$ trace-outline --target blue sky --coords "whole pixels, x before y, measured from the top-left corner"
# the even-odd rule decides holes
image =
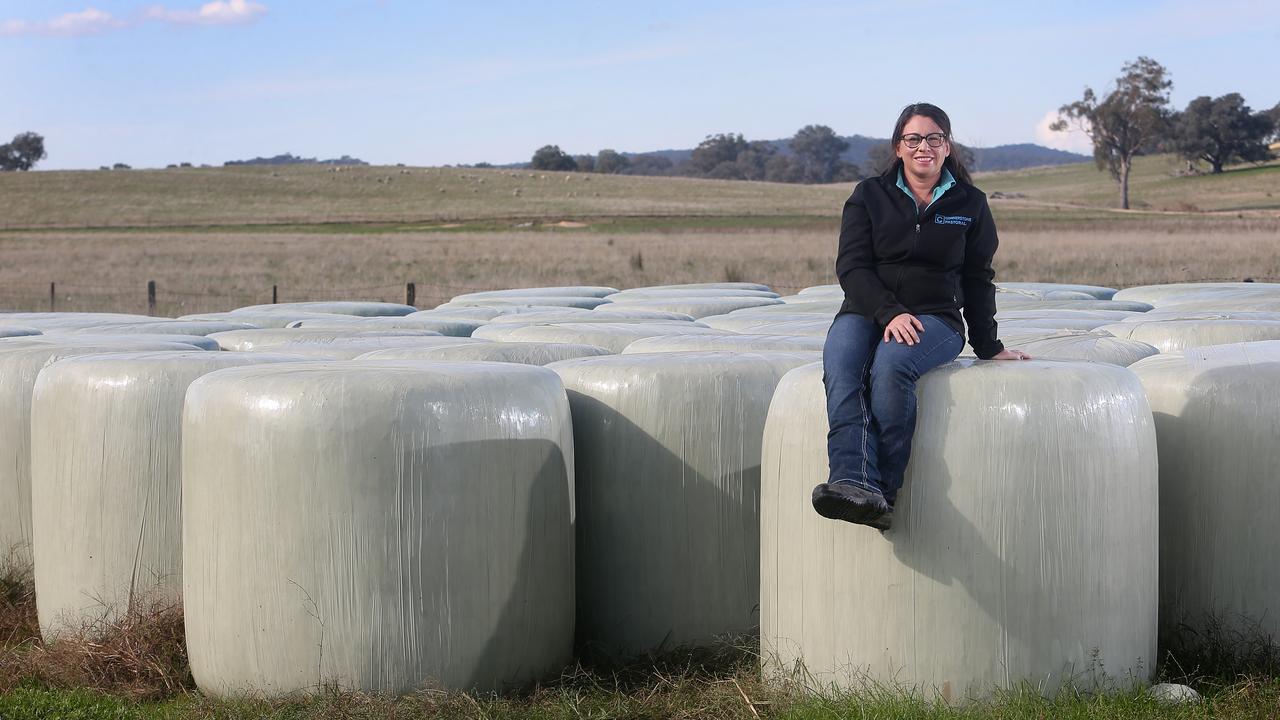
[[[1104,90],[1128,60],[1148,54],[1170,69],[1178,108],[1195,96],[1240,92],[1256,110],[1280,103],[1275,47],[1280,46],[1280,24],[1275,2],[1000,2],[842,2],[666,2],[629,3],[390,0],[215,0],[0,0],[0,141],[27,129],[44,134],[49,156],[42,169],[81,168],[121,162],[144,168],[179,162],[207,163],[287,152],[324,158],[348,154],[376,163],[429,164],[526,161],[537,147],[551,142],[572,153],[692,147],[709,133],[740,132],[752,139],[788,137],[805,124],[824,123],[842,134],[887,135],[900,107],[916,100],[935,102],[951,113],[957,140],[979,146],[1029,141],[1078,148],[1081,139],[1050,135],[1043,127],[1056,107],[1078,98],[1085,84]]]

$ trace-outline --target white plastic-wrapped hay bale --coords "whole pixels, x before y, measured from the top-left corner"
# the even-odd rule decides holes
[[[843,297],[843,288],[838,284],[826,284],[815,286],[809,286],[798,291],[797,295],[830,295]]]
[[[1280,572],[1272,558],[1280,542],[1280,526],[1275,521],[1276,508],[1280,506],[1280,485],[1275,481],[1280,459],[1280,409],[1274,400],[1280,392],[1280,342],[1270,341],[1195,348],[1145,359],[1130,368],[1145,387],[1155,419],[1159,451],[1160,483],[1160,546],[1161,624],[1172,631],[1181,623],[1199,633],[1215,622],[1229,632],[1243,630],[1250,639],[1280,635]]]
[[[440,337],[438,332],[427,330],[391,329],[379,330],[290,328],[271,329],[262,329],[234,331],[213,334],[208,336],[216,341],[226,350],[239,351],[256,351],[288,343],[328,343],[343,339],[363,337]]]
[[[1181,312],[1192,311],[1217,312],[1280,312],[1280,296],[1267,296],[1263,295],[1251,296],[1246,295],[1237,297],[1223,297],[1207,299],[1201,298],[1173,303],[1159,305],[1160,310]]]
[[[455,296],[454,300],[462,299],[516,297],[590,297],[601,298],[617,292],[616,288],[601,286],[554,286],[544,287],[517,288],[467,293]]]
[[[1206,282],[1204,283],[1175,283],[1132,287],[1120,290],[1113,297],[1117,300],[1129,300],[1145,302],[1160,307],[1167,305],[1191,302],[1223,299],[1266,298],[1280,299],[1280,284],[1271,283],[1221,282]]]
[[[705,326],[698,322],[674,320],[654,320],[621,316],[614,320],[612,312],[608,314],[593,314],[586,317],[572,317],[556,321],[528,322],[511,321],[503,323],[491,323],[474,332],[472,337],[497,342],[512,342],[517,330],[527,327],[572,324],[576,325],[581,324],[587,325],[596,324],[613,326],[620,325],[666,326],[673,327],[672,332],[679,332],[685,327],[705,328]]]
[[[640,310],[632,311],[618,311],[606,313],[584,312],[574,308],[574,312],[547,311],[506,315],[494,318],[489,323],[495,325],[512,323],[533,324],[549,324],[561,322],[586,322],[663,321],[694,322],[693,318],[685,314],[668,312]]]
[[[366,330],[371,331],[394,330],[428,330],[444,335],[458,337],[468,337],[478,328],[487,323],[482,320],[413,318],[404,316],[367,318],[351,316],[350,319],[304,319],[289,324],[287,328],[298,328],[326,330]]]
[[[1100,326],[1095,330],[1108,332],[1117,337],[1136,340],[1150,344],[1164,353],[1194,347],[1256,341],[1280,339],[1280,321],[1258,320],[1215,320],[1171,320],[1150,322],[1128,321]]]
[[[833,318],[840,310],[843,304],[843,298],[836,299],[826,300],[807,300],[794,302],[786,301],[781,305],[771,305],[734,311],[729,314],[745,313],[760,314],[778,313],[783,314],[799,313],[811,314],[824,314]]]
[[[626,346],[640,338],[660,335],[683,334],[699,334],[722,335],[724,332],[687,323],[670,322],[666,323],[568,323],[517,327],[502,338],[502,342],[543,342],[585,344],[603,347],[614,353],[621,353]],[[491,326],[477,331],[477,336],[482,334],[489,339],[494,339]]]
[[[183,401],[188,385],[199,376],[226,367],[296,360],[288,356],[254,353],[161,352],[90,355],[61,360],[45,367],[35,381],[31,404],[31,507],[37,607],[42,633],[47,641],[64,630],[78,630],[96,621],[116,619],[126,613],[132,603],[167,598],[176,601],[181,591],[181,426]]]
[[[422,360],[460,362],[471,361],[506,362],[534,365],[544,365],[564,360],[613,354],[608,349],[591,345],[564,343],[515,343],[484,342],[465,345],[419,348],[401,348],[373,351],[357,359],[382,360]]]
[[[763,284],[747,282],[711,282],[705,283],[670,284],[639,287],[631,289],[640,290],[713,290],[730,289],[764,291],[769,292],[771,288]]]
[[[0,325],[0,339],[15,337],[25,337],[42,335],[41,331],[35,328],[12,325]]]
[[[265,329],[280,329],[298,321],[308,319],[326,320],[341,316],[334,314],[282,310],[278,311],[244,311],[196,314],[183,316],[176,319],[183,321],[239,322]]]
[[[454,299],[438,308],[471,307],[537,307],[541,308],[558,307],[574,307],[588,310],[610,303],[607,299],[582,296],[502,296],[500,297],[486,297]]]
[[[825,321],[829,326],[834,318],[834,314],[812,313],[771,313],[736,312],[720,315],[708,316],[700,319],[699,322],[709,327],[734,332],[742,332],[753,326],[768,322],[804,322]]]
[[[367,301],[311,301],[303,302],[253,305],[235,309],[231,313],[290,312],[318,313],[368,317],[389,316],[402,316],[416,312],[418,308],[405,304]]]
[[[1091,330],[1117,321],[1103,318],[1036,317],[1018,318],[997,318],[999,329],[1014,328],[1032,328],[1058,330]]]
[[[997,293],[996,302],[998,311],[1021,310],[1070,309],[1079,310],[1102,310],[1136,312],[1145,312],[1154,308],[1146,302],[1123,300],[1061,300],[1041,299],[1015,293]]]
[[[806,336],[757,335],[734,334],[730,335],[671,335],[648,337],[637,340],[628,345],[621,354],[706,351],[743,352],[781,351],[786,352],[822,352],[825,338]]]
[[[65,358],[109,352],[156,351],[194,351],[190,345],[169,342],[109,340],[96,342],[68,336],[60,342],[51,342],[42,335],[35,338],[16,338],[0,341],[0,548],[17,552],[19,561],[30,560],[31,528],[31,470],[30,453],[32,388],[41,369],[47,364]],[[42,338],[46,342],[25,342]]]
[[[217,341],[202,335],[194,335],[159,333],[117,333],[113,331],[93,329],[92,331],[79,331],[75,335],[91,342],[95,339],[129,338],[144,341],[172,342],[185,344],[204,351],[217,351],[222,349]]]
[[[757,623],[759,554],[759,443],[770,398],[779,379],[790,369],[813,359],[810,353],[668,353],[649,355],[627,355],[567,361],[548,366],[562,376],[572,407],[578,478],[578,639],[594,649],[625,656],[665,648],[704,643],[721,634],[749,632]]]
[[[205,336],[213,333],[239,330],[258,329],[257,325],[244,322],[163,320],[164,321],[100,325],[87,328],[77,329],[74,333],[112,334],[116,335],[133,334],[145,334],[152,335],[167,334]]]
[[[11,313],[0,315],[0,322],[7,324],[11,323],[34,328],[47,332],[62,332],[98,326],[139,322],[154,322],[157,318],[146,316],[128,314],[108,313],[52,312],[37,312],[35,313]]]
[[[1196,320],[1205,321],[1228,320],[1257,320],[1280,321],[1280,312],[1258,311],[1214,311],[1192,310],[1164,310],[1159,309],[1144,313],[1133,313],[1121,319],[1122,322],[1147,322],[1177,320]]]
[[[833,321],[832,317],[820,317],[813,319],[783,320],[762,320],[741,326],[735,331],[747,334],[825,337]]]
[[[771,291],[740,289],[660,289],[639,288],[621,291],[605,297],[613,301],[640,299],[691,298],[719,298],[752,297],[779,298],[778,294]]]
[[[1157,481],[1155,433],[1143,389],[1129,370],[1101,363],[960,361],[927,373],[918,384],[919,416],[911,459],[889,532],[820,518],[810,504],[811,489],[827,479],[827,421],[820,363],[794,370],[778,386],[765,428],[762,457],[761,652],[772,671],[802,666],[814,681],[861,688],[864,683],[910,688],[949,700],[986,694],[993,686],[1012,687],[1024,681],[1049,695],[1065,681],[1130,683],[1150,677],[1156,656],[1157,564]]]
[[[573,638],[574,539],[573,445],[568,405],[560,379],[544,368],[506,363],[361,362],[292,364],[223,370],[198,379],[188,390],[183,425],[183,583],[187,645],[193,675],[200,690],[218,697],[250,692],[273,696],[335,684],[344,688],[400,694],[428,683],[439,687],[494,690],[557,673],[570,658]]]
[[[1050,297],[1055,293],[1074,293],[1090,298],[1102,300],[1111,300],[1118,290],[1110,287],[1076,284],[1024,282],[997,282],[997,289],[1015,292],[1022,292],[1045,297]]]
[[[1001,338],[1006,347],[1023,351],[1038,360],[1071,360],[1099,362],[1126,367],[1144,358],[1159,353],[1158,349],[1144,342],[1115,337],[1103,332],[1060,330],[1031,330],[1024,328],[1004,329],[1002,325]],[[975,357],[972,347],[966,344],[960,353],[961,357]]]
[[[674,312],[686,314],[696,319],[710,315],[719,315],[743,308],[784,304],[778,299],[766,298],[740,297],[742,298],[675,298],[623,300],[598,308],[596,312],[626,312],[634,310],[650,310]]]
[[[1107,310],[1075,310],[1067,308],[1052,308],[1048,309],[1026,309],[1008,310],[1000,312],[995,316],[998,321],[1050,318],[1083,319],[1099,319],[1114,322],[1124,321],[1133,318],[1142,318],[1149,314],[1140,312]]]
[[[525,306],[513,305],[491,306],[452,306],[445,304],[432,309],[418,312],[406,317],[413,318],[439,319],[440,318],[489,320],[507,315],[550,311],[563,312],[589,312],[587,308],[574,308],[555,306]]]
[[[269,352],[278,352],[318,359],[353,359],[372,352],[392,349],[421,350],[473,344],[493,344],[488,341],[466,337],[437,336],[381,336],[342,338],[335,339],[330,342],[294,342],[275,345],[265,348]]]

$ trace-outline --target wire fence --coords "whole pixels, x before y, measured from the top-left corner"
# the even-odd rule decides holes
[[[502,289],[494,286],[410,282],[355,287],[323,286],[317,287],[272,285],[253,290],[165,286],[154,281],[132,284],[96,284],[51,282],[7,283],[0,286],[0,312],[110,312],[142,314],[166,317],[226,311],[251,305],[294,302],[350,300],[404,303],[421,308],[430,308],[447,302],[455,296],[466,293]],[[1280,277],[1215,277],[1191,280],[1181,279],[1169,282],[1280,282]],[[793,294],[805,287],[763,282],[782,295]]]

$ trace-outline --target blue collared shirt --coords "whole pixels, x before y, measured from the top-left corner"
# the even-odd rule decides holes
[[[934,188],[930,202],[924,209],[925,210],[940,198],[948,190],[958,183],[948,169],[944,166],[942,170],[939,182]],[[905,182],[902,170],[899,169],[896,186],[909,196],[917,208],[917,213],[919,216],[920,210],[915,197]]]

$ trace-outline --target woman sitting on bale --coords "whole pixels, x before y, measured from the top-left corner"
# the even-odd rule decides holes
[[[974,351],[980,359],[1030,359],[1026,353],[1004,348],[997,335],[993,256],[999,241],[985,195],[972,185],[970,175],[951,152],[951,126],[947,114],[932,104],[908,105],[899,116],[891,140],[897,160],[884,174],[859,183],[844,207],[835,269],[846,300],[827,333],[823,359],[828,418],[829,481],[814,488],[811,502],[821,516],[888,530],[909,457],[916,420],[915,383],[926,371],[955,359],[963,346],[966,323]]]

